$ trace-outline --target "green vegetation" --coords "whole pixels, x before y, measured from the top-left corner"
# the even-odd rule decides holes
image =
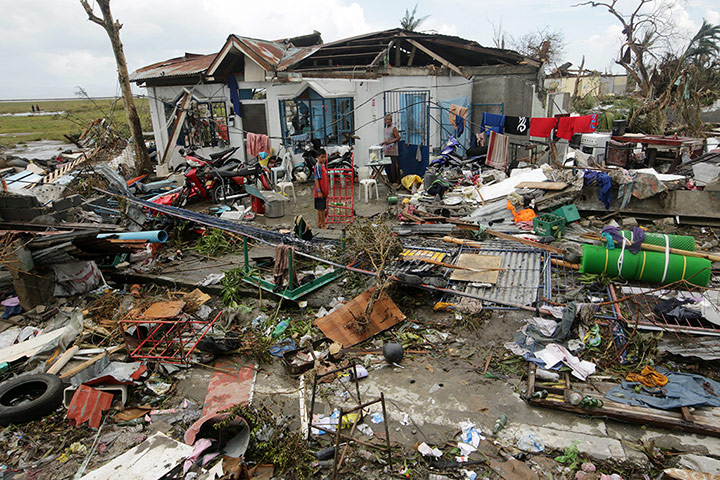
[[[197,240],[196,249],[200,254],[215,257],[227,253],[231,253],[239,250],[242,246],[241,242],[237,240],[231,235],[219,229],[210,229],[202,236]]]
[[[42,112],[65,112],[56,115],[16,116],[0,116],[0,145],[11,146],[39,140],[52,140],[67,141],[64,135],[76,136],[81,134],[88,126],[91,121],[100,118],[112,118],[113,125],[120,131],[129,133],[123,102],[119,99],[83,99],[48,100],[26,101],[19,102],[11,101],[0,102],[0,114],[17,113],[30,113],[33,105],[39,105]],[[147,98],[136,98],[135,101],[144,131],[152,131],[149,109],[149,103]]]

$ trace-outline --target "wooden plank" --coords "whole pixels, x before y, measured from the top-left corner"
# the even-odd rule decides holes
[[[472,270],[454,270],[450,276],[450,280],[469,282],[497,284],[499,273],[499,270],[479,271],[485,268],[492,269],[498,269],[502,263],[502,257],[498,255],[482,255],[469,253],[459,254],[459,257],[455,265]]]
[[[77,352],[80,348],[77,346],[73,346],[58,357],[51,367],[47,370],[46,374],[58,374],[60,371],[70,360]]]
[[[462,70],[438,54],[434,52],[420,43],[407,37],[407,41],[412,45],[425,53],[436,60],[443,65],[449,68],[453,71],[460,75],[469,80],[471,76],[462,71]]]
[[[182,98],[178,112],[176,114],[175,122],[161,159],[160,164],[166,164],[169,159],[169,155],[173,148],[176,144],[181,130],[182,123],[184,122],[192,95],[187,92],[185,92]],[[236,116],[240,112],[235,112]]]
[[[79,373],[83,371],[104,358],[106,354],[107,355],[117,352],[125,347],[125,345],[118,345],[102,353],[97,355],[90,359],[72,368],[66,372],[59,376],[61,380],[68,380]]]
[[[526,181],[518,184],[515,188],[518,189],[522,188],[537,189],[549,190],[554,191],[558,191],[567,188],[568,184],[564,182],[538,182]]]
[[[354,298],[349,302],[330,314],[315,321],[315,325],[330,339],[341,344],[345,347],[353,346],[374,335],[391,327],[405,319],[404,315],[390,298],[386,296],[375,302],[367,327],[364,332],[359,332],[355,326],[355,319],[362,318],[371,295],[375,286]]]

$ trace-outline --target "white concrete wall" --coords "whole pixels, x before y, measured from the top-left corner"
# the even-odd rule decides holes
[[[358,166],[364,166],[369,160],[369,147],[383,141],[383,91],[394,91],[429,90],[431,106],[436,106],[439,102],[465,96],[472,102],[473,82],[458,76],[399,76],[391,75],[372,80],[328,79],[305,79],[300,82],[260,82],[238,81],[240,89],[266,88],[267,97],[264,101],[267,107],[268,133],[275,151],[280,150],[282,133],[279,106],[280,100],[292,99],[309,86],[326,98],[338,97],[353,97],[355,134],[361,138],[355,141],[355,161]],[[183,91],[183,86],[171,87],[148,87],[148,93],[151,97],[150,107],[156,140],[160,153],[164,150],[168,137],[162,101],[173,102]],[[188,86],[197,100],[225,101],[228,113],[231,105],[228,88],[222,84]],[[245,159],[241,117],[229,118],[229,138],[231,146],[243,146],[235,157]],[[440,125],[431,118],[430,123],[430,147],[440,146]],[[170,165],[174,166],[183,160],[175,147]],[[430,110],[433,116],[439,120],[439,110]],[[199,153],[208,153],[219,149],[205,148]],[[301,155],[295,155],[293,161],[298,164],[301,160]]]

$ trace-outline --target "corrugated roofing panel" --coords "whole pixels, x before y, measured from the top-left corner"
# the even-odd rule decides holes
[[[135,82],[144,80],[169,77],[178,77],[198,75],[203,74],[217,54],[200,55],[187,53],[184,57],[179,57],[154,64],[138,69],[130,75],[130,80]]]

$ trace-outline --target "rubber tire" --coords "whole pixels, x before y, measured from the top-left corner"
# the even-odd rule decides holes
[[[214,203],[219,204],[224,204],[226,196],[231,196],[239,193],[240,191],[238,187],[234,183],[226,182],[225,187],[225,191],[223,195],[223,186],[220,182],[211,192],[211,197]]]
[[[58,375],[44,374],[32,374],[17,377],[0,384],[0,425],[5,426],[16,424],[26,423],[49,415],[62,403],[64,386]],[[11,406],[7,404],[20,393],[34,388],[45,388],[44,392],[35,399],[17,406]]]

